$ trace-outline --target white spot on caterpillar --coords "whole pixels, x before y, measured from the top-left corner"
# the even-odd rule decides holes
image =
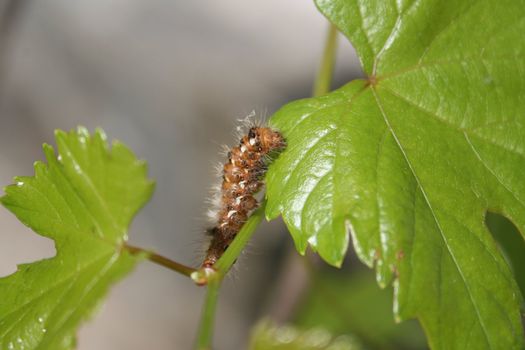
[[[234,215],[237,211],[235,210],[230,210],[227,214],[227,218],[229,218]]]
[[[256,139],[254,138],[250,138],[249,140],[249,144],[253,146],[254,145],[256,144]]]

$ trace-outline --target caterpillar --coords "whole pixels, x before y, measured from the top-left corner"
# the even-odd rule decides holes
[[[269,127],[254,126],[249,128],[248,133],[241,137],[239,144],[227,152],[228,161],[221,167],[222,181],[216,193],[217,210],[211,213],[216,225],[206,231],[212,238],[200,268],[211,268],[224,253],[244,224],[252,211],[259,206],[259,202],[255,196],[263,186],[263,178],[267,170],[267,166],[273,157],[285,148],[285,141],[281,133]]]

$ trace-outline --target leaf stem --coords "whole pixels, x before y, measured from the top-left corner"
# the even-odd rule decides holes
[[[138,247],[133,246],[126,244],[124,244],[123,248],[132,254],[139,254],[144,253],[149,260],[157,264],[177,272],[183,275],[190,277],[192,273],[196,272],[196,269],[187,266],[160,255],[154,252]]]
[[[326,94],[331,90],[331,86],[335,62],[335,58],[337,47],[337,37],[338,31],[335,25],[330,24],[326,40],[322,58],[320,67],[314,84],[313,95],[315,97]]]

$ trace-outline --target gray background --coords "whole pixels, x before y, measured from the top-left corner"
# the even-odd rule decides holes
[[[197,264],[202,256],[207,192],[214,179],[213,164],[219,160],[219,144],[236,142],[231,135],[236,121],[254,110],[269,115],[288,101],[309,96],[322,49],[328,23],[311,2],[300,0],[266,0],[262,1],[86,0],[0,0],[0,185],[8,185],[14,175],[31,175],[33,160],[42,159],[41,143],[53,141],[53,129],[70,129],[78,125],[104,128],[109,137],[121,139],[149,164],[150,176],[157,180],[157,190],[152,200],[134,221],[130,234],[132,244],[156,249],[160,253],[189,264]],[[185,278],[149,263],[144,263],[124,281],[115,286],[95,319],[82,326],[79,335],[79,349],[188,349],[194,342],[204,291]],[[262,227],[222,291],[217,322],[216,349],[243,349],[250,328],[257,320],[282,306],[283,277],[279,274],[291,248],[291,239],[280,221]],[[17,263],[28,262],[55,255],[52,241],[35,235],[6,210],[0,209],[0,277],[12,273]],[[340,43],[336,76],[340,83],[360,74],[355,54],[344,38]]]

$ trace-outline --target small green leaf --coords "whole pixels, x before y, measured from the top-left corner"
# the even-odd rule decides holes
[[[349,335],[334,336],[324,329],[320,327],[305,329],[299,329],[290,325],[277,326],[264,319],[255,326],[251,336],[249,350],[360,350],[364,349],[358,339]]]
[[[35,163],[35,175],[31,177],[16,177],[15,184],[7,187],[1,202],[25,224],[41,235],[54,240],[57,253],[55,257],[28,264],[20,265],[17,272],[0,280],[0,349],[69,349],[74,347],[75,331],[81,321],[86,318],[101,300],[111,284],[125,276],[142,257],[131,255],[121,248],[127,239],[127,229],[134,215],[149,200],[155,185],[147,179],[145,163],[138,161],[130,150],[121,143],[115,141],[109,150],[104,133],[98,129],[92,137],[83,127],[69,133],[56,131],[56,140],[59,154],[58,159],[50,145],[43,146],[48,165],[39,162]]]
[[[353,82],[325,96],[294,102],[284,107],[272,117],[271,124],[284,133],[288,146],[267,173],[267,216],[272,219],[281,213],[300,253],[309,245],[331,264],[340,266],[349,242],[347,231],[351,232],[354,246],[361,261],[376,268],[378,282],[383,286],[394,280],[395,300],[394,311],[398,318],[418,317],[426,330],[431,347],[438,349],[523,349],[525,345],[519,311],[522,297],[509,267],[484,224],[485,213],[490,210],[507,216],[524,235],[525,229],[525,24],[525,0],[475,0],[449,1],[317,0],[318,7],[354,44],[368,79]]]

